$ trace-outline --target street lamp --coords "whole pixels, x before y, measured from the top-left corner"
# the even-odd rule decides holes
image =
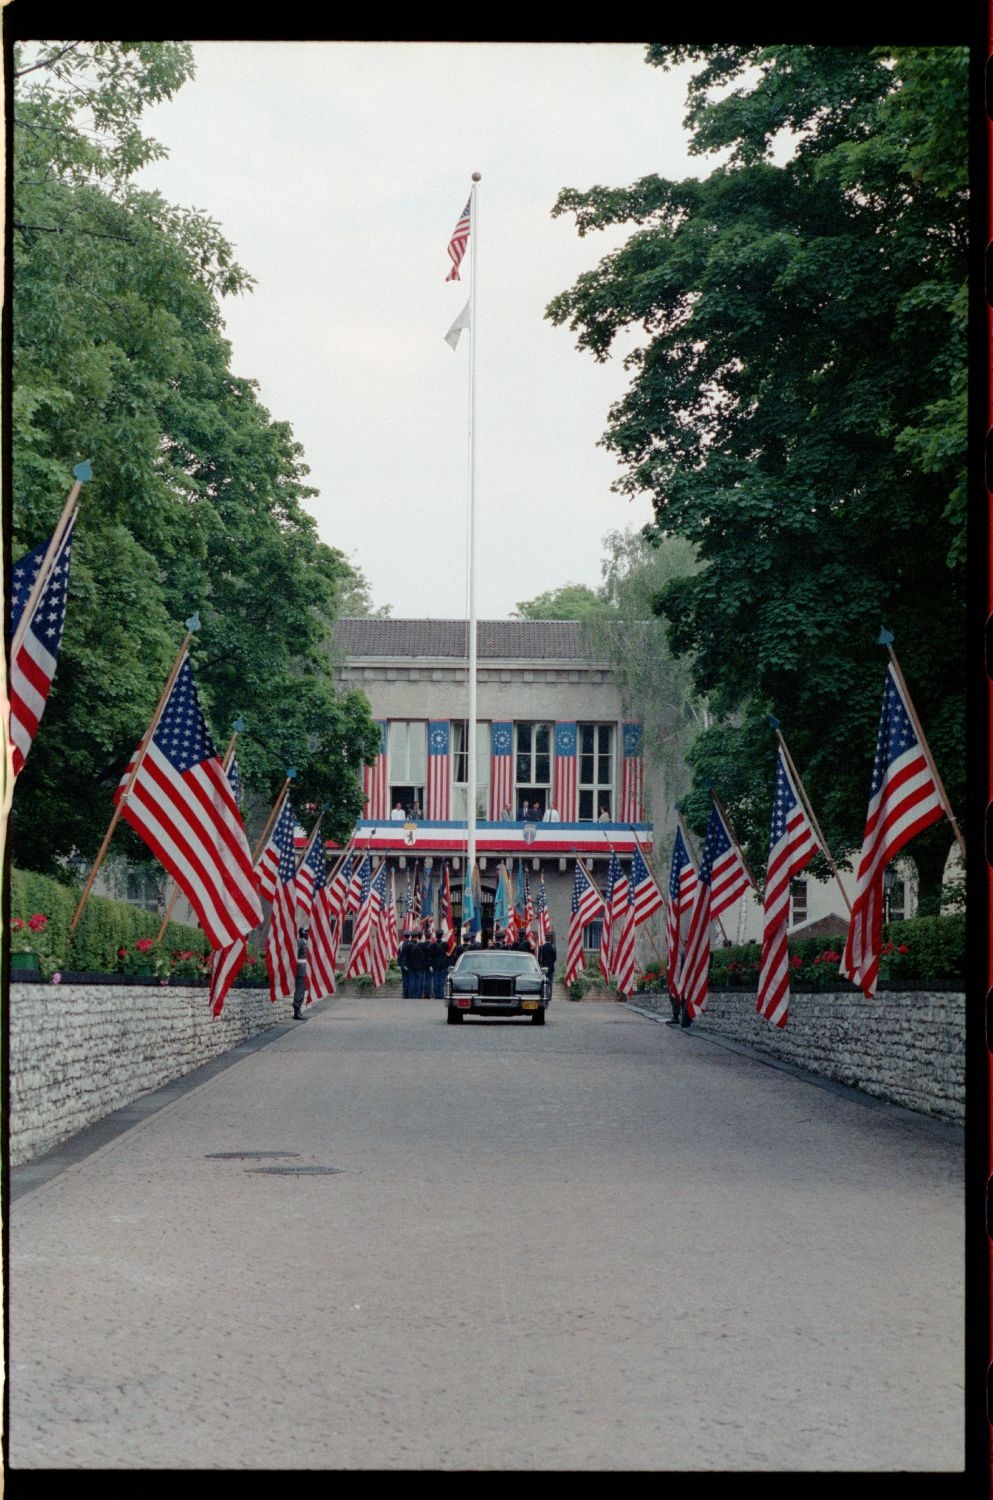
[[[891,865],[887,865],[884,869],[882,878],[883,882],[884,898],[884,918],[887,925],[890,923],[890,905],[891,893],[895,878],[895,872]]]

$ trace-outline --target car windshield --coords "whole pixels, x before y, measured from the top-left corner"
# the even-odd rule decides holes
[[[501,952],[491,951],[463,955],[459,960],[453,972],[485,974],[509,975],[534,972],[538,966],[533,955],[521,952]]]

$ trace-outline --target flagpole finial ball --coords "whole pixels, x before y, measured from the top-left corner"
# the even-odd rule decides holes
[[[472,181],[477,182],[481,180],[481,175],[478,171],[472,173]]]

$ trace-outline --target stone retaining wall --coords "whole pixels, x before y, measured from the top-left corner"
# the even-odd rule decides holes
[[[964,1123],[965,1097],[965,995],[959,991],[879,992],[871,1002],[857,993],[793,993],[786,1028],[772,1026],[757,1014],[755,991],[711,991],[705,1011],[693,1022],[693,1031],[727,1037],[780,1059],[919,1112]],[[631,1004],[670,1017],[669,997],[659,994],[634,994]]]
[[[184,1075],[253,1036],[293,1017],[291,999],[273,1005],[265,988],[232,988],[219,1018],[211,1016],[206,986],[9,984],[9,1166],[22,1165],[115,1110],[170,1081]]]

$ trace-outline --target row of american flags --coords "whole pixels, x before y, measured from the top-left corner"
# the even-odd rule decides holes
[[[287,783],[269,821],[262,850],[251,853],[238,803],[238,772],[233,751],[220,758],[201,710],[189,656],[192,619],[148,730],[136,748],[113,798],[119,815],[142,837],[191,903],[212,950],[211,1002],[216,1015],[247,954],[247,937],[263,924],[262,900],[272,902],[266,947],[272,1000],[293,994],[300,918],[310,931],[309,1000],[331,993],[344,917],[356,914],[347,977],[367,972],[379,980],[397,947],[396,892],[386,893],[386,868],[347,850],[329,879],[316,827],[297,869],[294,816]],[[583,932],[592,921],[601,921],[599,964],[605,977],[627,996],[635,985],[635,929],[657,911],[666,908],[666,984],[691,1019],[706,1006],[712,924],[750,889],[758,889],[716,794],[698,866],[681,828],[674,843],[666,894],[637,846],[627,874],[613,853],[602,895],[580,859],[576,858],[566,965],[568,983],[583,965]],[[946,815],[959,832],[894,654],[890,649],[854,900],[840,972],[870,997],[875,993],[882,943],[884,868],[914,836]],[[13,570],[7,749],[12,776],[20,774],[38,730],[55,673],[65,620],[72,543],[81,484],[89,478],[89,465],[82,465],[52,538],[22,557]],[[757,1009],[770,1023],[785,1026],[789,1007],[787,940],[790,884],[820,849],[833,862],[778,727],[779,745],[763,906],[763,931]],[[539,943],[550,929],[543,880],[533,905],[527,870],[518,862],[518,886],[512,893],[509,868],[500,869],[493,916],[513,935],[537,922]],[[462,913],[472,935],[481,929],[479,871],[473,868],[466,883]],[[445,932],[455,946],[448,865],[442,873]]]

